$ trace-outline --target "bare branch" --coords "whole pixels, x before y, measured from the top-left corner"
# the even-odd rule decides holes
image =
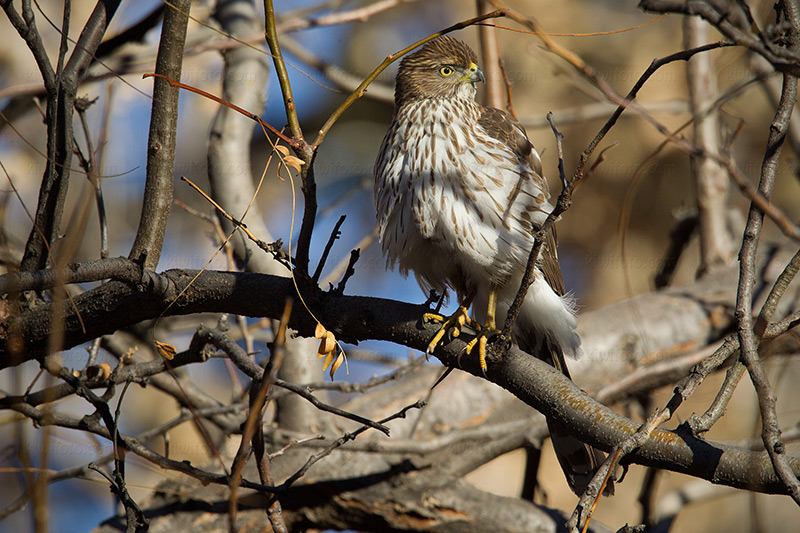
[[[155,77],[149,135],[145,190],[136,238],[128,257],[151,269],[156,267],[159,261],[173,198],[173,179],[180,90],[174,87],[164,78]],[[156,73],[171,79],[179,80],[181,75],[189,12],[191,0],[175,0],[165,12],[156,65]]]

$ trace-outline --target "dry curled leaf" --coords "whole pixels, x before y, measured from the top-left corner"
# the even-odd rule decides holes
[[[306,163],[299,158],[291,155],[284,158],[284,164],[290,167],[295,169],[298,173],[301,172],[301,166]]]
[[[155,345],[158,352],[162,357],[168,360],[172,360],[177,353],[176,348],[172,345],[168,343],[163,343],[157,340],[154,340]]]
[[[325,360],[323,361],[323,365],[322,369],[324,372],[333,361],[334,360],[335,352],[330,352],[325,356]]]
[[[328,331],[326,331],[325,335],[321,340],[318,352],[319,357],[330,353],[335,350],[336,346],[336,340],[334,334]]]
[[[324,358],[322,370],[324,371],[330,366],[330,374],[332,381],[335,372],[345,360],[345,356],[343,351],[339,351],[337,358],[337,342],[334,334],[326,329],[318,322],[315,331],[315,337],[320,339],[320,343],[317,354],[319,358]]]
[[[107,363],[100,363],[100,364],[89,366],[86,370],[86,376],[88,380],[93,381],[100,381],[105,380],[110,377],[111,373],[111,366]]]
[[[298,157],[291,155],[288,148],[282,145],[279,145],[274,148],[282,155],[281,159],[284,164],[289,167],[295,169],[298,173],[301,172],[301,167],[306,163]]]
[[[340,353],[331,367],[330,372],[330,377],[332,381],[333,381],[335,373],[344,361],[344,352],[340,352]]]

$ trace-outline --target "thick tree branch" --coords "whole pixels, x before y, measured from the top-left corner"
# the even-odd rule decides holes
[[[173,180],[178,112],[179,90],[163,78],[155,77],[148,144],[145,190],[136,238],[128,257],[138,261],[146,268],[155,268],[159,260],[173,198]],[[189,12],[191,0],[176,0],[165,12],[156,64],[156,73],[173,80],[180,80],[181,75]]]
[[[75,301],[88,327],[87,334],[80,331],[73,311],[64,316],[66,344],[70,346],[160,314],[172,315],[214,310],[256,316],[280,317],[286,297],[294,295],[294,287],[290,279],[244,273],[176,271],[148,274],[138,288],[114,281],[77,297]],[[577,436],[593,446],[609,449],[623,437],[636,431],[638,425],[597,403],[551,367],[513,348],[504,360],[489,367],[488,378],[565,427],[573,428]],[[652,438],[629,456],[631,461],[694,475],[718,483],[764,492],[782,492],[786,488],[772,471],[768,456],[698,439],[688,434],[656,430]],[[320,319],[343,340],[375,339],[391,341],[423,351],[436,329],[436,325],[419,325],[424,307],[374,298],[322,294],[318,300],[306,299]],[[42,357],[46,352],[50,308],[46,306],[24,313],[18,326],[28,341],[27,357]],[[295,310],[288,324],[305,335],[312,335],[316,323],[303,309]],[[434,354],[448,365],[455,365],[464,342],[457,340]],[[460,362],[465,370],[478,376],[483,375],[476,360],[465,359]],[[800,460],[790,458],[789,462],[794,472],[800,472]],[[183,291],[191,281],[191,289]]]

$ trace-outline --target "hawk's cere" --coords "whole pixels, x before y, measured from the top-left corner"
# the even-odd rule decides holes
[[[533,235],[552,208],[540,158],[519,122],[505,112],[475,103],[475,83],[484,79],[475,54],[465,42],[443,35],[402,60],[396,79],[394,119],[384,139],[375,167],[375,198],[381,243],[390,267],[397,265],[404,276],[412,270],[421,286],[442,293],[453,290],[463,308],[447,322],[430,346],[433,350],[446,329],[465,323],[466,309],[474,302],[473,315],[480,327],[478,355],[484,368],[485,340],[496,333],[495,316],[501,325],[520,284],[533,242]],[[567,374],[564,356],[577,357],[581,351],[572,301],[566,296],[556,254],[555,235],[551,234],[542,248],[535,280],[530,288],[512,334],[522,349],[543,358]],[[589,479],[598,459],[591,450],[558,428],[550,427],[559,459],[573,489],[582,490]]]

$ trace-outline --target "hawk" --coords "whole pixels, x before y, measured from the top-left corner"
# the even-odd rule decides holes
[[[443,35],[402,59],[396,79],[394,118],[382,144],[374,169],[374,194],[380,240],[390,268],[397,266],[403,275],[413,272],[422,288],[445,294],[449,289],[456,293],[460,309],[446,321],[428,348],[430,353],[450,330],[455,336],[465,322],[479,330],[475,340],[467,345],[470,352],[477,342],[481,367],[486,370],[485,349],[487,339],[499,333],[495,323],[502,322],[518,290],[533,243],[533,234],[544,222],[552,208],[540,158],[518,120],[501,110],[482,106],[475,101],[476,83],[485,80],[473,51],[465,42]],[[556,252],[555,234],[551,231],[542,249],[532,283],[513,329],[513,339],[523,349],[546,360],[568,376],[565,357],[579,357],[580,339],[576,332],[575,305],[566,294]],[[602,456],[551,423],[554,447],[572,490],[582,492]],[[469,305],[473,305],[473,318],[467,316]]]

